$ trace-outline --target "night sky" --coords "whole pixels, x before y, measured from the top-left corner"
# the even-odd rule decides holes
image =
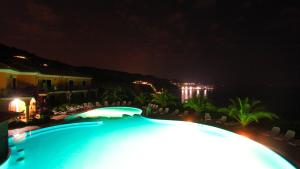
[[[0,42],[8,45],[27,50],[41,56],[79,66],[89,66],[145,74],[151,74],[159,77],[172,78],[188,81],[196,81],[205,83],[224,84],[237,83],[250,84],[300,84],[300,66],[297,60],[300,54],[300,0],[294,0],[154,0],[91,0],[87,1],[81,0],[39,0],[1,0],[0,9]]]

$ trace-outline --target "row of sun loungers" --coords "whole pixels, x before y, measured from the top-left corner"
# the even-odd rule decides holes
[[[114,106],[128,106],[132,105],[132,102],[130,101],[122,101],[112,102],[110,105],[108,101],[104,101],[103,104],[103,105],[99,102],[95,102],[95,104],[91,103],[92,102],[87,103],[83,103],[84,107],[84,108],[89,109],[97,108],[101,107]]]
[[[129,106],[133,103],[130,101],[124,101],[112,102],[110,105],[108,101],[104,101],[103,104],[103,105],[99,102],[91,103],[93,102],[84,103],[81,105],[66,105],[66,111],[59,111],[53,110],[54,115],[65,115],[70,113],[74,113],[82,111],[90,110],[95,108],[111,106]]]
[[[275,126],[273,127],[272,127],[271,131],[266,133],[264,133],[264,136],[270,137],[276,140],[281,141],[287,141],[288,143],[289,144],[293,146],[298,146],[300,145],[300,141],[295,139],[296,132],[292,130],[287,130],[285,134],[281,134],[281,130],[280,127]]]

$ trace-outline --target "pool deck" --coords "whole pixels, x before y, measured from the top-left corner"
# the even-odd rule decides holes
[[[293,145],[289,144],[286,140],[278,140],[273,137],[267,136],[264,134],[269,131],[267,131],[260,128],[250,126],[246,128],[241,128],[239,124],[233,125],[228,125],[216,123],[215,121],[205,121],[202,120],[198,121],[194,121],[194,122],[213,126],[227,130],[231,131],[249,138],[255,141],[264,145],[281,155],[293,164],[298,168],[300,168],[300,139],[294,140],[293,141],[297,142],[297,145]],[[193,121],[190,119],[195,119],[195,117],[189,116],[182,117],[178,118],[178,116],[176,117],[172,117],[168,116],[170,117],[154,117],[160,119],[176,120],[189,121]]]
[[[292,145],[287,142],[289,141],[283,140],[278,140],[273,137],[264,135],[268,131],[266,131],[259,128],[251,127],[249,127],[245,129],[241,129],[241,127],[239,126],[227,126],[223,124],[218,124],[214,122],[205,122],[205,124],[211,125],[231,131],[249,138],[268,147],[269,148],[281,155],[293,164],[298,168],[300,168],[300,140],[295,140],[293,141],[297,141],[298,145]]]
[[[278,140],[273,137],[267,136],[264,135],[263,132],[258,132],[254,130],[251,132],[252,131],[249,132],[250,134],[249,138],[258,142],[268,147],[279,154],[280,154],[288,160],[293,164],[299,168],[300,168],[300,144],[298,143],[298,145],[297,146],[289,144],[286,140]],[[298,139],[297,142],[299,142],[299,141]]]
[[[268,136],[264,135],[265,131],[261,129],[252,127],[240,130],[240,128],[236,126],[227,126],[223,124],[219,124],[212,122],[204,122],[205,124],[210,125],[232,131],[245,136],[264,145],[268,147],[274,151],[280,154],[288,160],[297,167],[300,168],[300,140],[296,140],[299,142],[298,145],[294,146],[290,144],[288,144],[288,142],[284,140],[280,141]],[[64,123],[62,120],[53,120],[48,124],[40,126],[38,127],[44,127],[56,125]],[[27,126],[27,127],[10,130],[10,134],[17,130],[18,131],[25,131],[30,130],[30,127]],[[185,120],[183,119],[169,119],[171,120]],[[169,118],[162,118],[164,119],[168,119]],[[39,126],[35,126],[36,128]]]

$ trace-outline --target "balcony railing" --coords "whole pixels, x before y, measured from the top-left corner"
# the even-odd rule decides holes
[[[40,93],[59,92],[70,91],[89,90],[94,90],[97,88],[91,85],[87,85],[85,86],[75,86],[71,87],[67,86],[60,86],[42,87],[31,87],[12,89],[8,89],[0,90],[0,97],[4,97],[21,96],[30,96],[35,95]]]

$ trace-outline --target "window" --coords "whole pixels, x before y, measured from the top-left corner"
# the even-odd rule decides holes
[[[16,89],[16,78],[12,78],[12,88],[15,89]]]
[[[47,89],[51,89],[52,86],[51,81],[52,80],[48,80],[46,81],[47,83]]]
[[[69,80],[69,88],[72,89],[73,89],[74,85],[74,81],[73,80]]]

